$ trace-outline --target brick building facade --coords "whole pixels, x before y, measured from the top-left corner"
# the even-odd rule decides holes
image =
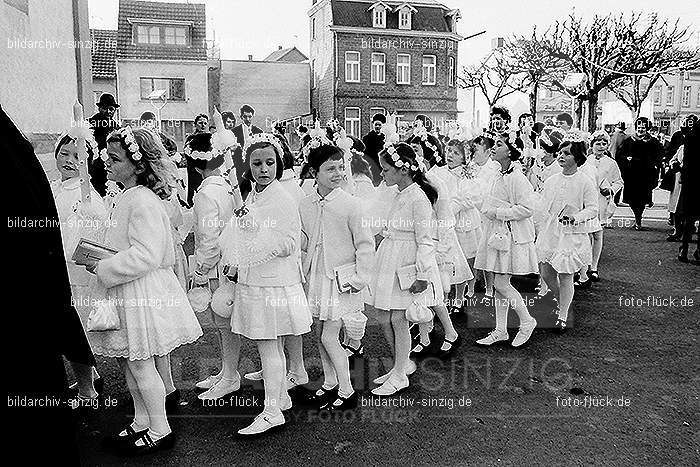
[[[360,136],[370,130],[372,116],[376,113],[397,113],[404,122],[411,121],[419,114],[426,115],[438,126],[457,117],[457,94],[456,75],[458,68],[458,43],[463,38],[456,33],[456,23],[459,18],[459,11],[450,9],[436,2],[427,0],[408,2],[377,2],[354,0],[321,0],[314,3],[309,13],[311,40],[311,110],[323,121],[336,117],[344,125],[348,133]]]

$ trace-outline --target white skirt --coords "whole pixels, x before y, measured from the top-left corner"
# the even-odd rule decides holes
[[[301,335],[310,331],[312,320],[305,294],[301,284],[297,284],[289,286],[263,287],[237,284],[235,288],[233,309],[231,317],[231,331],[252,340],[269,340],[288,335]]]
[[[519,275],[525,275],[539,272],[538,260],[534,242],[523,243],[519,244],[514,242],[511,235],[510,247],[508,251],[497,250],[489,247],[488,242],[490,235],[496,228],[496,222],[489,220],[485,220],[484,225],[484,230],[477,253],[474,265],[475,269],[502,274]]]
[[[417,249],[415,240],[400,239],[389,237],[382,241],[377,251],[376,262],[376,273],[371,287],[372,293],[373,305],[376,309],[384,311],[397,310],[404,310],[415,300],[420,298],[421,302],[427,306],[435,306],[443,303],[443,289],[437,262],[433,259],[431,268],[432,272],[428,289],[418,296],[400,288],[396,271],[401,268],[415,263]]]
[[[131,360],[143,360],[156,356],[165,356],[183,344],[192,343],[202,336],[202,330],[185,294],[171,268],[151,271],[146,276],[106,290],[106,297],[114,303],[119,313],[120,329],[116,331],[90,332],[90,342],[95,354],[110,357],[127,358]]]
[[[591,244],[588,233],[575,233],[565,232],[563,225],[555,221],[549,223],[543,231],[538,237],[536,243],[537,254],[541,263],[549,263],[557,273],[572,274],[579,271],[581,267],[592,263],[592,251]]]

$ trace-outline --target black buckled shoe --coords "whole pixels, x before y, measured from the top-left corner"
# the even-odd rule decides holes
[[[338,393],[339,386],[337,385],[331,389],[327,389],[323,387],[319,388],[318,390],[313,392],[309,391],[308,395],[301,403],[301,404],[309,406],[321,407],[328,402],[333,400],[337,397]]]
[[[145,432],[130,443],[124,445],[122,449],[120,450],[122,454],[132,456],[150,454],[158,451],[172,449],[175,443],[175,434],[172,432],[156,440],[153,440],[149,433]],[[142,441],[142,444],[137,444],[139,440]]]
[[[351,395],[347,397],[343,397],[338,394],[335,398],[328,401],[319,408],[322,410],[335,411],[340,412],[355,409],[358,404],[358,394],[356,390]]]
[[[134,442],[139,437],[148,432],[147,428],[143,430],[137,431],[134,430],[130,424],[127,427],[112,435],[105,437],[102,442],[105,449],[112,450],[118,450],[123,448],[124,446]],[[126,431],[126,435],[120,436],[121,431]]]
[[[441,345],[438,355],[439,359],[446,359],[450,357],[453,353],[462,343],[462,338],[459,334],[454,341],[450,341],[445,337],[443,344],[448,344],[449,346],[447,350],[443,350]]]

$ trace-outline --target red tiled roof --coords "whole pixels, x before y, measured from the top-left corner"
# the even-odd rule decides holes
[[[179,60],[207,60],[206,51],[206,26],[205,5],[197,3],[173,3],[131,0],[119,0],[118,29],[118,47],[117,58],[124,59]],[[152,20],[159,24],[171,21],[191,23],[190,32],[190,45],[170,46],[135,44],[133,38],[133,24],[128,21],[131,20]]]
[[[369,2],[340,1],[332,0],[332,7],[333,25],[338,26],[362,27],[373,28],[372,12],[367,9],[373,4]],[[409,3],[418,11],[412,14],[412,25],[411,30],[418,31],[450,32],[445,15],[449,10],[445,10],[443,6],[436,3],[436,7],[423,6],[418,3],[394,1],[388,1],[387,3],[392,9],[402,3]],[[386,14],[386,29],[398,29],[398,12],[391,11]]]
[[[91,50],[92,66],[92,78],[114,79],[116,76],[116,60],[117,34],[117,30],[110,30],[90,29],[92,46]]]

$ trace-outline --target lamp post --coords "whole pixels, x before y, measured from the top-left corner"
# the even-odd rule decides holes
[[[157,120],[157,124],[158,130],[162,132],[161,110],[167,103],[167,93],[165,89],[159,89],[151,92],[147,97],[156,111]],[[162,104],[157,104],[162,101]]]

